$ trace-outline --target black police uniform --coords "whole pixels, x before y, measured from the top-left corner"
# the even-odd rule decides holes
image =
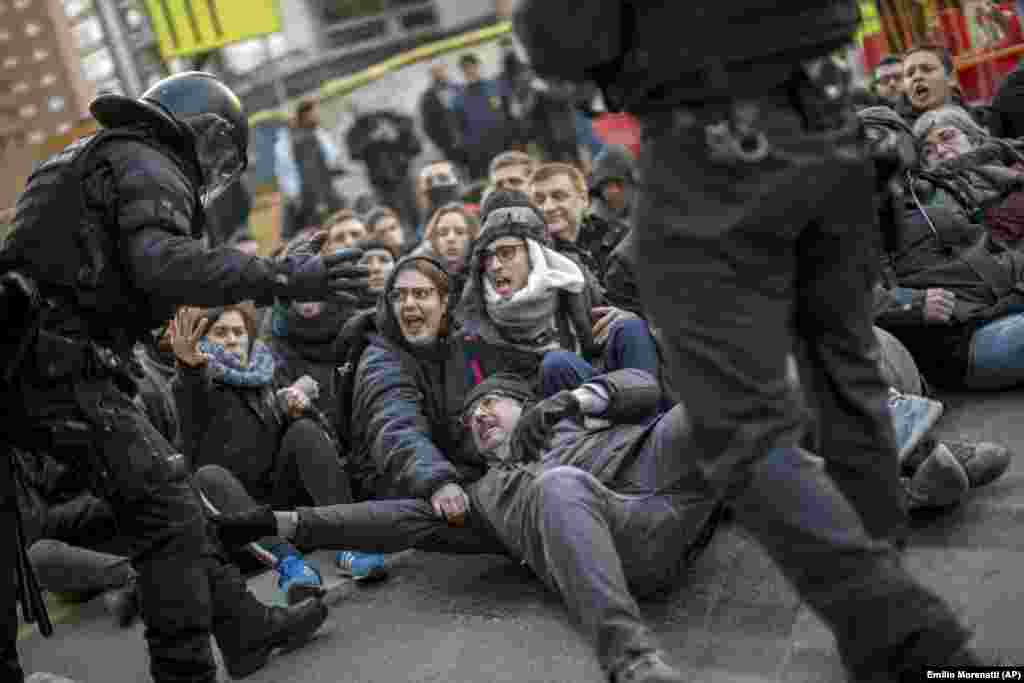
[[[18,204],[13,229],[0,253],[0,265],[34,278],[44,299],[38,338],[18,378],[22,409],[12,422],[11,437],[29,447],[45,447],[60,458],[90,468],[96,489],[111,502],[121,534],[136,541],[134,557],[154,681],[204,682],[217,680],[209,636],[217,638],[230,672],[256,665],[238,660],[261,629],[268,629],[267,609],[246,591],[244,582],[208,539],[204,514],[190,482],[185,460],[155,429],[133,401],[137,373],[132,348],[135,342],[173,316],[177,305],[218,306],[249,299],[266,304],[295,284],[289,274],[270,262],[229,248],[207,252],[198,240],[204,220],[199,190],[209,182],[196,141],[181,133],[174,115],[191,106],[197,114],[214,106],[202,100],[210,88],[231,92],[205,74],[180,74],[159,83],[139,100],[98,98],[91,108],[100,123],[116,125],[75,143],[42,164],[31,176]],[[247,125],[236,97],[222,113],[238,126],[240,153],[244,156]],[[139,126],[117,127],[120,122],[139,121]]]
[[[757,537],[802,595],[833,629],[846,665],[858,680],[889,670],[942,660],[966,641],[967,635],[945,603],[915,582],[899,565],[892,545],[876,539],[899,538],[906,528],[895,446],[871,323],[871,290],[879,274],[873,239],[873,179],[855,116],[845,100],[848,80],[840,64],[826,55],[851,40],[860,17],[854,0],[751,1],[707,3],[525,0],[517,15],[517,27],[538,72],[601,84],[609,103],[639,115],[644,130],[634,217],[639,285],[652,326],[657,328],[671,384],[689,410],[707,484],[732,500],[739,521]],[[808,420],[793,358],[798,347],[807,351],[803,377],[822,425],[818,442],[825,467],[799,448]]]

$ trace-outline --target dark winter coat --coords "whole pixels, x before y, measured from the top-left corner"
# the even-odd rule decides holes
[[[516,34],[524,44],[538,73],[578,82],[592,79],[601,86],[610,105],[639,113],[682,103],[771,90],[783,82],[798,62],[827,54],[852,40],[860,20],[858,5],[854,0],[808,0],[780,3],[770,0],[749,0],[745,2],[683,3],[667,0],[652,2],[626,2],[620,0],[525,0],[516,12]]]
[[[460,136],[459,123],[453,110],[446,104],[440,91],[445,88],[451,87],[435,83],[422,94],[419,104],[419,109],[423,130],[432,143],[440,149],[445,159],[457,160],[460,143]],[[457,93],[453,87],[450,93],[453,100]]]
[[[257,501],[270,496],[273,486],[272,475],[280,442],[289,421],[282,410],[275,395],[277,387],[273,384],[262,387],[245,388],[230,386],[212,380],[202,368],[180,367],[172,386],[181,415],[184,453],[193,471],[205,465],[220,465],[234,474]]]
[[[181,450],[182,446],[179,415],[171,384],[176,372],[173,355],[169,357],[156,349],[154,344],[140,343],[135,346],[135,357],[141,368],[143,376],[138,383],[139,392],[136,399],[153,425],[176,449]]]
[[[605,278],[605,300],[611,305],[643,316],[643,307],[636,274],[636,257],[632,230],[630,230],[610,254],[607,263]]]

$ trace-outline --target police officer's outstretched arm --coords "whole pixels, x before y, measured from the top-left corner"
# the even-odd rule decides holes
[[[350,251],[321,256],[315,247],[278,262],[244,254],[232,248],[207,250],[199,241],[204,223],[204,209],[242,176],[247,165],[248,122],[240,100],[230,89],[210,74],[191,72],[173,75],[155,84],[137,100],[113,94],[99,95],[89,109],[105,129],[138,131],[134,139],[115,139],[104,147],[102,172],[95,183],[103,191],[90,193],[116,218],[121,260],[134,285],[155,300],[176,305],[217,306],[251,299],[260,305],[270,303],[275,297],[302,300],[356,299],[353,292],[365,286],[366,270],[355,264],[361,253]]]

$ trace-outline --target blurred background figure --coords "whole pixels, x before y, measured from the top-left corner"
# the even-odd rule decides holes
[[[347,173],[341,166],[341,152],[321,123],[318,103],[312,99],[305,99],[298,106],[292,126],[281,130],[275,146],[275,172],[279,186],[285,198],[285,205],[282,214],[281,239],[286,241],[305,228],[318,223],[330,213],[346,207],[346,203],[333,187],[333,178]]]
[[[351,159],[366,163],[368,174],[379,204],[392,207],[406,223],[414,223],[417,217],[413,190],[409,172],[412,161],[423,149],[414,129],[414,122],[411,117],[387,110],[379,110],[358,116],[346,135],[346,141]]]

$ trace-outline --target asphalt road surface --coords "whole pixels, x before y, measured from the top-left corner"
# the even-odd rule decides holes
[[[374,586],[359,586],[333,575],[328,554],[316,555],[330,582],[331,616],[316,639],[303,649],[273,658],[266,668],[245,680],[255,683],[395,683],[400,681],[462,683],[603,681],[589,644],[575,631],[561,605],[522,565],[498,556],[452,557],[410,551],[390,556],[391,580]],[[843,682],[831,635],[800,603],[762,552],[740,531],[727,527],[720,532],[684,582],[670,594],[642,604],[670,657],[695,683]],[[1003,479],[977,491],[959,508],[915,522],[915,534],[904,559],[915,574],[946,597],[975,629],[977,646],[999,652],[1007,663],[1024,666],[1024,456],[1017,456]],[[104,613],[99,600],[82,606],[58,606],[56,635],[47,641],[28,628],[19,645],[26,671],[52,671],[89,683],[124,683],[148,680],[141,626],[119,631]],[[940,435],[1001,441],[1024,452],[1024,392],[994,394],[948,395]],[[251,580],[259,597],[271,602],[281,598],[269,574]]]

